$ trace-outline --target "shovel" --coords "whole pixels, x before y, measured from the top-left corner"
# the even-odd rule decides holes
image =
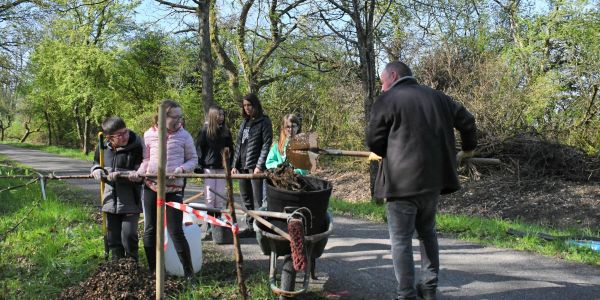
[[[307,132],[298,134],[291,138],[286,149],[286,159],[296,168],[310,170],[313,172],[315,171],[319,155],[325,154],[328,155],[347,156],[356,157],[368,157],[372,152],[364,151],[355,151],[332,149],[323,149],[318,146],[318,134],[314,132]],[[478,164],[500,164],[500,160],[491,158],[467,158],[465,161]]]

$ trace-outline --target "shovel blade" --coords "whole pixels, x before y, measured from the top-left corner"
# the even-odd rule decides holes
[[[291,165],[295,168],[309,170],[313,173],[316,169],[318,158],[318,154],[309,151],[299,150],[290,150],[289,147],[286,151],[286,158]]]
[[[318,149],[318,134],[315,132],[306,132],[304,133],[300,133],[292,137],[289,142],[287,148],[289,150],[301,150],[306,151],[312,149]]]

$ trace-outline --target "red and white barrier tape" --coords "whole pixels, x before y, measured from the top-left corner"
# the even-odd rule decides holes
[[[227,220],[223,220],[210,215],[205,211],[197,210],[185,204],[180,203],[176,202],[171,202],[157,201],[157,206],[166,204],[166,205],[184,212],[192,214],[201,220],[213,225],[231,228],[233,234],[237,235],[239,231],[239,228],[237,224],[232,223],[232,219],[230,215],[226,213],[220,214]],[[165,209],[164,228],[164,246],[165,252],[167,247],[168,241],[167,223],[166,216],[166,211]]]

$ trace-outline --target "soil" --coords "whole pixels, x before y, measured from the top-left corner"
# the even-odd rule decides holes
[[[462,189],[452,194],[442,196],[439,205],[440,213],[456,214],[515,220],[521,220],[528,223],[545,225],[558,228],[579,227],[584,227],[596,230],[600,229],[600,184],[596,182],[581,182],[552,178],[526,179],[519,179],[514,176],[497,172],[493,174],[483,175],[477,180],[463,178]],[[370,197],[368,175],[356,172],[348,173],[321,170],[319,175],[333,182],[333,196],[355,202],[360,201],[368,201]]]
[[[99,266],[97,270],[86,280],[75,286],[63,290],[57,299],[63,300],[74,299],[155,299],[155,279],[148,270],[144,268],[132,259],[121,259],[119,260],[106,262]],[[165,293],[167,296],[177,294],[183,286],[180,280],[175,280],[168,277],[165,282]]]
[[[495,153],[494,157],[501,157],[503,164],[493,167],[469,165],[460,169],[462,189],[452,194],[442,196],[438,207],[441,213],[456,214],[513,220],[519,220],[532,224],[538,224],[558,228],[586,227],[596,231],[600,229],[600,184],[597,174],[589,171],[590,166],[598,168],[597,157],[586,158],[579,154],[568,157],[578,157],[579,164],[571,162],[568,168],[555,154],[545,156],[551,157],[551,161],[540,159],[539,151],[532,151],[530,155],[516,155],[509,157]],[[367,201],[370,197],[368,174],[356,172],[338,172],[331,170],[321,170],[314,175],[333,181],[333,197],[352,201]],[[559,152],[555,146],[551,144],[550,151]],[[523,154],[531,149],[523,149]],[[537,159],[530,159],[535,154]]]

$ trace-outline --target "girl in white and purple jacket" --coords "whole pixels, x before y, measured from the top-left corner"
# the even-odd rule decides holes
[[[192,136],[183,127],[183,114],[181,106],[173,100],[165,100],[160,104],[165,106],[167,134],[166,144],[166,173],[180,174],[193,172],[197,164],[198,159],[197,154]],[[143,241],[149,268],[152,273],[155,269],[156,249],[156,227],[157,193],[156,181],[147,178],[144,187],[144,217],[145,221]],[[183,212],[168,206],[166,208],[167,226],[175,248],[184,269],[184,273],[187,278],[192,278],[194,274],[189,247],[183,231],[182,224]],[[158,116],[155,116],[155,124],[144,133],[144,144],[143,161],[137,172],[138,175],[151,174],[157,174],[158,170],[159,158]],[[168,178],[166,184],[166,197],[165,202],[182,202],[183,194],[184,180],[180,178]]]

